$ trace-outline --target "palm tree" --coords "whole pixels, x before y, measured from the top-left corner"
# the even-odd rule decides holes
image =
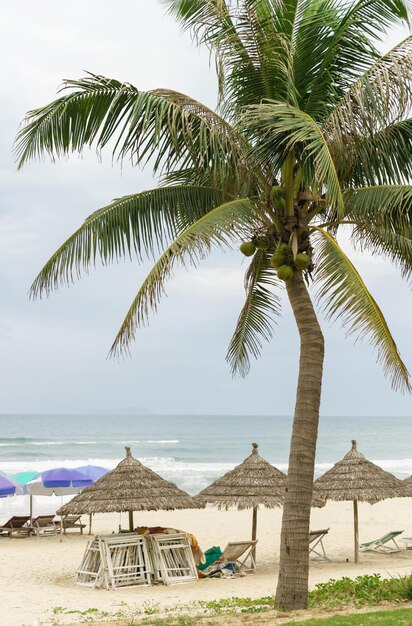
[[[343,229],[356,247],[391,259],[407,279],[412,267],[411,227],[412,199],[411,173],[412,119],[408,118],[412,102],[412,37],[407,38],[382,57],[376,47],[390,26],[408,21],[408,11],[404,0],[164,0],[170,12],[215,54],[219,85],[218,113],[185,95],[165,88],[144,92],[129,84],[91,74],[77,81],[67,81],[60,96],[48,105],[29,112],[16,142],[20,168],[27,160],[47,154],[53,159],[92,146],[111,149],[114,156],[140,165],[149,162],[161,181],[157,188],[117,199],[92,214],[48,261],[32,284],[31,295],[38,298],[75,279],[100,257],[104,264],[124,256],[157,259],[133,301],[111,348],[112,353],[126,352],[139,326],[146,324],[150,311],[156,311],[166,283],[178,265],[196,265],[214,249],[238,244],[251,261],[245,276],[246,299],[226,355],[233,374],[247,374],[251,357],[258,357],[264,340],[271,339],[274,319],[280,311],[280,288],[285,285],[301,339],[299,374],[281,538],[280,567],[276,604],[287,609],[305,608],[307,601],[308,577],[308,537],[323,364],[324,340],[307,287],[313,288],[329,318],[338,318],[350,334],[368,338],[377,351],[377,358],[395,389],[410,390],[408,373],[380,309],[336,238]]]

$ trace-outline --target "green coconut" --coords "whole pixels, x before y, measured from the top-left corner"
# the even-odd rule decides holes
[[[309,257],[306,253],[298,253],[295,258],[294,262],[297,269],[301,271],[307,269],[309,266],[311,261]]]
[[[277,253],[282,256],[284,260],[284,264],[289,265],[293,264],[293,253],[292,249],[288,244],[284,243],[282,243],[276,252]]]
[[[286,260],[285,256],[280,252],[278,251],[271,256],[270,260],[270,264],[272,268],[278,269],[280,266],[285,264]]]
[[[279,247],[278,251],[285,255],[292,253],[292,250],[290,246],[286,243],[282,243]]]
[[[283,194],[283,190],[281,186],[277,185],[272,187],[272,195],[274,198],[278,198],[282,196]]]
[[[286,207],[286,203],[284,198],[282,197],[275,197],[274,201],[274,205],[276,209],[280,211],[284,211]]]
[[[293,276],[293,269],[288,265],[281,265],[277,270],[277,274],[278,278],[284,281],[286,281],[290,280]]]
[[[244,255],[248,257],[253,255],[255,253],[256,249],[255,245],[254,243],[250,241],[251,242],[243,242],[240,246],[240,250]]]

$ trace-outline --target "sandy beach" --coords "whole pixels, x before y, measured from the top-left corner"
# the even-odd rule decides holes
[[[198,600],[208,600],[236,596],[255,598],[273,594],[276,586],[279,535],[282,510],[261,509],[258,518],[258,568],[256,573],[234,579],[211,579],[183,585],[128,588],[111,591],[86,588],[74,584],[74,573],[80,562],[89,536],[71,532],[60,541],[59,536],[18,539],[1,538],[0,550],[2,597],[1,626],[44,626],[54,624],[69,624],[77,621],[81,612],[92,608],[108,613],[107,619],[114,619],[122,615],[129,617],[152,609],[185,604]],[[369,552],[361,553],[359,564],[353,562],[353,529],[352,502],[337,503],[331,502],[322,509],[312,510],[311,529],[331,528],[323,543],[331,562],[311,562],[310,575],[311,587],[330,578],[375,573],[379,573],[384,577],[410,573],[412,569],[412,551],[403,550],[398,554],[384,555]],[[179,528],[193,533],[204,550],[216,544],[223,549],[228,541],[248,539],[250,535],[251,511],[205,509],[205,510],[163,512],[144,512],[134,515],[138,525],[159,525]],[[360,540],[365,541],[377,538],[390,530],[405,530],[404,536],[412,535],[412,524],[410,520],[411,502],[406,498],[389,500],[374,505],[360,504]],[[111,533],[119,528],[120,514],[102,514],[94,516],[93,533]],[[124,528],[127,524],[127,516],[123,513],[121,521]]]

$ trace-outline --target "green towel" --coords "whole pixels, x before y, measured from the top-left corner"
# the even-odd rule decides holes
[[[223,555],[221,548],[217,546],[213,546],[204,552],[204,557],[205,555],[206,562],[198,565],[198,569],[201,571],[205,570],[207,568]]]

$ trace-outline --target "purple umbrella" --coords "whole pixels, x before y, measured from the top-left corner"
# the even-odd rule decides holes
[[[26,493],[23,486],[6,475],[0,472],[0,497],[6,497],[12,495]]]
[[[62,467],[44,471],[40,474],[44,487],[49,488],[70,487],[72,486],[81,488],[92,484],[93,480],[92,480],[76,469],[72,469]]]
[[[109,470],[100,466],[91,465],[88,465],[75,468],[78,472],[82,473],[84,477],[94,482],[106,474]],[[79,486],[76,481],[73,482],[74,486]]]

